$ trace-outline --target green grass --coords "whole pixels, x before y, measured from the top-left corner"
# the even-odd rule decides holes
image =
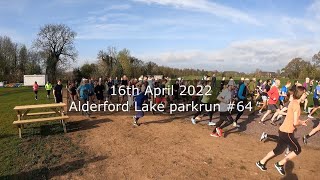
[[[1,164],[0,169],[0,179],[9,179],[21,176],[21,172],[27,172],[28,178],[32,179],[39,176],[39,174],[41,179],[41,176],[42,169],[58,163],[61,159],[61,154],[65,151],[71,150],[70,154],[74,153],[71,149],[76,149],[67,136],[63,132],[63,130],[60,124],[54,122],[47,125],[40,124],[28,125],[23,131],[23,137],[21,140],[18,136],[18,131],[16,126],[13,126],[13,121],[17,120],[17,115],[13,108],[18,105],[26,105],[39,104],[54,103],[54,101],[51,94],[51,99],[46,99],[46,92],[44,88],[40,88],[38,94],[38,100],[36,101],[31,87],[22,87],[18,88],[0,88],[0,160]],[[66,149],[62,149],[61,153],[58,146],[66,146]]]

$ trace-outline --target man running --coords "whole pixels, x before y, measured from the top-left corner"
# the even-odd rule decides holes
[[[133,125],[135,126],[139,126],[138,120],[144,116],[144,113],[142,109],[142,106],[145,101],[148,100],[148,96],[146,95],[144,91],[141,90],[142,84],[141,82],[140,82],[136,84],[136,86],[139,90],[140,91],[139,93],[134,95],[135,99],[135,108],[136,114],[137,115],[133,116]]]
[[[289,104],[288,111],[287,115],[283,123],[279,129],[279,137],[277,142],[277,146],[271,151],[262,159],[255,164],[260,170],[265,171],[267,170],[266,165],[267,161],[274,157],[279,155],[281,155],[288,145],[291,151],[285,158],[278,162],[274,164],[275,167],[281,175],[285,175],[285,171],[284,166],[287,161],[291,160],[301,153],[301,147],[298,142],[294,135],[295,128],[300,125],[306,126],[307,119],[304,121],[300,120],[300,112],[301,114],[300,105],[300,101],[303,101],[307,97],[305,88],[300,86],[296,88],[294,93],[292,102]]]
[[[53,93],[55,100],[56,103],[62,103],[62,93],[63,95],[62,90],[63,86],[62,86],[60,78],[57,82],[57,83],[53,90]]]
[[[318,85],[316,87],[314,91],[313,98],[314,106],[312,110],[308,116],[308,118],[314,118],[312,115],[320,108],[319,103],[320,87],[320,81],[318,81]]]
[[[264,122],[266,117],[273,111],[280,111],[280,110],[277,105],[277,104],[279,97],[279,92],[278,88],[280,85],[280,80],[278,79],[276,79],[274,85],[274,87],[273,85],[268,93],[267,93],[269,97],[268,104],[268,109],[267,111],[262,118],[259,123],[265,124]],[[273,122],[271,122],[272,125],[277,125]]]
[[[228,109],[229,104],[232,100],[232,94],[233,84],[229,82],[228,87],[229,88],[225,89],[218,95],[217,100],[221,101],[220,102],[220,119],[216,124],[214,128],[212,134],[211,132],[210,136],[215,137],[221,137],[223,132],[223,130],[222,129],[232,124],[233,123],[233,119],[229,111],[229,107]]]
[[[49,99],[50,98],[50,94],[52,89],[52,85],[48,80],[46,84],[45,83],[45,88],[47,92],[47,98]]]
[[[240,84],[239,90],[237,94],[238,99],[238,103],[242,102],[242,103],[245,107],[247,104],[247,86],[250,80],[247,77],[241,85]],[[233,126],[239,128],[240,126],[237,122],[240,118],[244,112],[244,110],[240,111],[238,111],[238,113],[234,122],[233,121]]]

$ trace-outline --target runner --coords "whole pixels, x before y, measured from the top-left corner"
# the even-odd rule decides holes
[[[312,115],[320,108],[319,104],[320,86],[320,81],[318,81],[318,85],[316,86],[314,91],[313,98],[314,106],[311,112],[309,113],[308,118],[314,118]]]
[[[222,79],[220,83],[220,91],[218,92],[221,92],[222,91],[225,84],[225,77],[222,77]]]
[[[307,144],[308,138],[309,138],[315,134],[319,131],[320,131],[320,124],[319,122],[318,126],[311,130],[312,131],[308,134],[303,136],[303,140],[304,144]]]
[[[50,94],[52,89],[52,85],[48,80],[46,84],[45,83],[45,88],[47,92],[47,98],[49,99],[50,98]]]
[[[88,96],[89,94],[89,99],[90,103],[94,103],[95,96],[94,98],[95,94],[94,93],[94,80],[92,78],[89,80],[90,90],[89,88],[89,92]]]
[[[33,86],[33,90],[35,95],[35,100],[38,100],[38,89],[39,87],[37,82],[36,80]]]
[[[135,100],[136,114],[137,115],[133,116],[133,125],[135,126],[139,126],[138,120],[144,116],[144,112],[142,110],[142,106],[145,101],[148,100],[148,96],[147,95],[146,96],[144,91],[141,91],[141,89],[142,83],[140,82],[136,84],[136,87],[139,88],[140,92],[139,94],[135,95],[134,94]]]
[[[272,116],[271,121],[271,122],[275,122],[275,119],[276,118],[277,118],[276,120],[278,120],[284,115],[285,117],[287,113],[286,112],[288,108],[289,103],[292,101],[293,97],[293,95],[294,89],[291,88],[288,92],[286,97],[285,98],[284,103],[285,101],[284,106],[280,111],[274,112],[276,113]]]
[[[99,104],[103,103],[104,97],[103,95],[105,88],[101,81],[100,80],[94,89],[94,91],[96,94],[97,99]]]
[[[86,79],[82,79],[82,81],[80,85],[77,89],[77,93],[79,98],[80,98],[81,106],[81,108],[84,103],[88,103],[88,107],[89,105],[89,92],[91,88],[91,86],[92,85],[88,84],[88,80]],[[90,116],[89,111],[84,112],[82,108],[81,111],[82,115],[85,115],[89,117]]]
[[[166,109],[168,105],[167,96],[166,92],[165,94],[162,93],[164,88],[166,87],[167,80],[165,79],[164,78],[161,82],[157,82],[159,83],[155,85],[158,85],[154,87],[159,88],[160,88],[160,93],[161,91],[160,96],[159,94],[156,98],[156,104],[158,105],[163,103],[164,105],[164,109]],[[166,110],[165,110],[161,113],[166,113]],[[154,111],[153,114],[155,113]]]
[[[77,95],[76,90],[75,84],[73,81],[68,88],[68,90],[70,97],[71,101],[74,102],[75,100],[75,96]]]
[[[216,76],[214,73],[212,76],[211,83],[211,87],[214,88],[216,87]]]
[[[260,109],[258,114],[260,115],[262,114],[262,110],[266,107],[267,107],[268,95],[267,93],[270,89],[271,81],[269,78],[268,80],[264,82],[261,86],[261,96],[263,103],[262,107]]]
[[[306,126],[307,120],[303,121],[300,120],[300,112],[301,114],[300,105],[300,101],[303,101],[306,97],[306,91],[304,87],[298,86],[294,93],[292,102],[289,104],[288,111],[287,115],[283,123],[279,129],[279,137],[276,148],[268,153],[265,157],[256,163],[256,165],[260,170],[265,171],[267,170],[266,165],[267,161],[272,158],[281,154],[285,149],[289,145],[291,152],[285,158],[278,162],[274,164],[275,167],[281,175],[285,175],[285,171],[284,166],[287,161],[291,160],[295,157],[301,153],[301,148],[298,142],[294,137],[295,126],[301,125]]]
[[[311,93],[312,95],[314,83],[314,79],[313,79],[311,80],[310,81],[309,85],[310,89],[309,87],[309,93]]]
[[[310,82],[310,78],[307,77],[304,83],[303,84],[303,88],[304,86],[307,92],[307,95],[309,95],[309,91],[308,90]],[[307,108],[308,104],[308,100],[306,97],[305,101],[300,102],[303,103],[304,103],[304,112],[307,113],[308,113]]]
[[[210,136],[215,137],[222,137],[223,130],[222,129],[232,124],[233,123],[233,119],[230,113],[228,108],[229,104],[232,100],[232,96],[233,84],[229,82],[228,84],[228,88],[223,90],[218,96],[217,99],[218,100],[220,101],[220,120],[216,123],[215,127],[210,135]]]
[[[268,104],[268,109],[267,111],[262,118],[259,123],[265,124],[264,122],[266,117],[273,111],[275,111],[279,113],[280,109],[278,108],[277,103],[279,99],[279,93],[278,88],[280,85],[280,80],[276,79],[274,84],[275,85],[271,87],[270,91],[267,93],[269,97]],[[273,122],[271,122],[272,125],[277,125]]]
[[[252,81],[251,79],[248,85],[248,92],[249,90],[248,94],[250,99],[250,101],[254,101],[255,100],[254,96],[255,98],[255,95],[256,85],[257,87],[256,83],[256,79],[254,78],[252,78]]]
[[[247,104],[247,85],[248,85],[250,80],[247,77],[241,85],[240,84],[239,90],[237,94],[238,99],[238,103],[242,102],[243,106],[246,106]],[[238,113],[234,122],[233,121],[233,126],[239,128],[240,126],[237,122],[240,118],[244,112],[244,110],[242,111],[238,111]]]
[[[204,85],[205,85],[205,86],[202,91],[203,97],[202,95],[201,104],[199,105],[203,104],[207,107],[210,107],[210,94],[212,94],[212,89],[210,92],[209,89],[210,85],[210,81],[206,81]],[[202,112],[206,110],[206,109],[203,105],[202,108],[199,109],[194,115],[191,119],[192,124],[196,124],[196,119]],[[208,110],[209,120],[210,118],[208,126],[209,125],[214,125],[214,123],[210,121],[212,121],[213,108],[212,110],[211,108],[209,112]],[[201,107],[200,105],[199,107]]]
[[[286,95],[287,97],[288,89],[291,85],[291,82],[289,81],[287,81],[286,85],[281,88],[279,100],[280,104],[280,109],[282,109],[284,105],[284,102]]]
[[[56,103],[62,103],[62,89],[63,87],[61,83],[61,82],[60,78],[57,82],[57,83],[53,90],[53,93],[55,100]]]

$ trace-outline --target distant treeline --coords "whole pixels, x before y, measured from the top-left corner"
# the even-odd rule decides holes
[[[8,37],[4,37],[0,36],[0,81],[17,82],[22,82],[24,74],[47,74],[50,81],[54,81],[58,79],[71,80],[79,80],[83,77],[89,78],[99,78],[120,77],[124,75],[130,78],[136,78],[142,75],[161,75],[172,78],[183,77],[186,79],[193,79],[193,77],[210,76],[215,73],[217,77],[254,77],[259,78],[288,77],[294,79],[302,79],[306,77],[314,79],[320,79],[320,52],[316,54],[309,60],[305,60],[301,58],[294,58],[282,69],[275,72],[266,72],[260,69],[256,69],[255,72],[248,74],[242,72],[230,71],[219,72],[215,70],[209,71],[201,69],[186,68],[184,69],[158,65],[153,61],[143,61],[131,55],[129,49],[124,49],[117,51],[115,47],[110,47],[105,50],[100,50],[97,54],[97,59],[91,59],[83,65],[70,71],[70,64],[76,61],[77,57],[77,52],[74,45],[74,41],[76,36],[76,32],[72,31],[69,27],[63,24],[47,24],[40,28],[40,30],[30,49],[28,49],[25,45],[14,42]]]

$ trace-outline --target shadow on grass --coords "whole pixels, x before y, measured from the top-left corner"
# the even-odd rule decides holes
[[[23,129],[23,137],[37,136],[38,135],[43,136],[47,136],[60,134],[64,134],[62,126],[60,123],[51,123],[39,126],[35,125],[31,125]],[[101,119],[97,120],[91,119],[92,120],[86,119],[84,120],[71,122],[67,122],[66,127],[67,125],[67,133],[69,132],[73,132],[92,129],[99,127],[99,124],[107,123],[109,122],[113,122],[112,120],[108,119]]]
[[[107,119],[91,120],[87,119],[79,121],[69,122],[67,125],[67,132],[73,132],[86,130],[93,129],[99,127],[100,127],[99,124],[110,123],[108,122],[113,122],[113,120],[106,118]]]
[[[62,176],[67,174],[85,167],[88,164],[100,161],[107,159],[107,156],[99,156],[87,160],[85,159],[73,160],[75,161],[68,162],[61,165],[50,167],[46,167],[25,172],[21,172],[17,174],[2,176],[0,176],[0,179],[28,179],[32,180],[39,179],[50,179],[56,176]]]

